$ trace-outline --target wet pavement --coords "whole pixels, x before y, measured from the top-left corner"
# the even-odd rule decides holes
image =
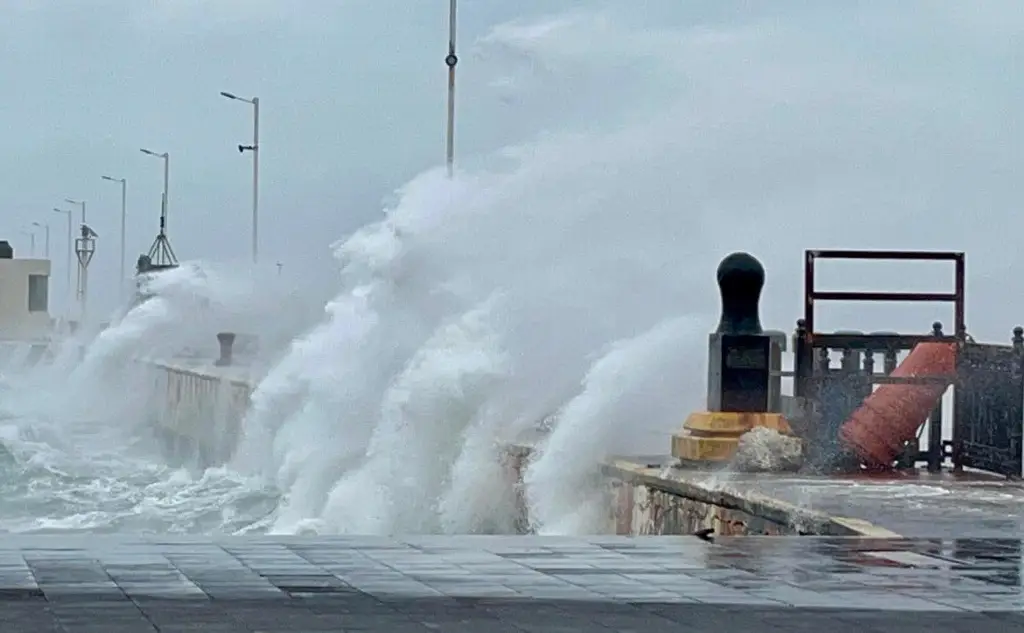
[[[886,631],[1024,631],[1024,594],[1021,589],[1022,541],[1014,539],[877,539],[814,537],[734,537],[709,542],[689,536],[562,538],[531,536],[422,537],[397,539],[365,537],[234,538],[215,540],[98,536],[6,536],[0,547],[0,631],[34,633],[204,632],[215,633],[325,631],[462,631],[466,632],[685,631],[826,631],[830,633]]]
[[[763,480],[755,485],[763,494],[835,516],[846,516],[865,520],[904,536],[951,538],[964,537],[989,538],[1024,537],[1022,514],[1024,507],[1024,489],[1019,482],[999,481],[988,479],[960,479],[925,476],[895,480],[875,478]]]
[[[989,538],[1024,537],[1024,484],[980,473],[930,473],[917,471],[835,477],[762,473],[750,474],[725,471],[712,472],[681,469],[666,469],[659,472],[661,477],[686,481],[710,488],[731,490],[741,495],[752,493],[783,501],[801,508],[837,517],[848,517],[863,520],[901,536],[932,538]],[[628,461],[653,465],[671,463],[671,458],[647,457]]]

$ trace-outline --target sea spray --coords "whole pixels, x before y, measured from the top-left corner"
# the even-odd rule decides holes
[[[234,466],[258,475],[285,494],[275,525],[275,531],[288,531],[318,517],[332,487],[345,472],[357,464],[370,439],[380,399],[389,382],[420,343],[413,324],[404,318],[401,305],[395,302],[394,271],[400,269],[405,248],[393,227],[386,221],[367,226],[337,247],[336,253],[342,264],[342,293],[325,305],[326,320],[296,339],[256,387],[251,398],[251,408],[243,423],[243,437]],[[413,343],[402,342],[412,335]]]
[[[439,327],[410,360],[388,388],[383,397],[379,417],[366,451],[364,463],[342,479],[331,493],[324,515],[325,521],[338,531],[354,533],[427,533],[440,531],[438,500],[451,479],[452,465],[460,456],[463,435],[479,416],[483,405],[507,370],[503,350],[486,320],[493,304],[488,302]],[[477,485],[486,488],[489,482],[478,480]]]
[[[600,473],[601,463],[623,446],[615,440],[639,424],[653,424],[664,427],[681,418],[683,398],[665,397],[666,389],[675,379],[681,359],[690,351],[699,325],[686,317],[666,321],[635,337],[617,341],[592,365],[582,382],[582,391],[558,412],[552,433],[538,448],[523,476],[530,522],[537,533],[557,535],[599,533],[606,530],[610,519],[610,505]]]

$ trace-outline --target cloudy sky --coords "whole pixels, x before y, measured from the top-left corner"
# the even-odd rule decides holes
[[[457,161],[467,169],[492,169],[497,150],[559,133],[604,134],[675,112],[679,124],[662,132],[688,146],[688,153],[649,162],[650,182],[686,183],[686,201],[649,192],[642,205],[680,207],[720,250],[729,250],[728,227],[735,226],[737,248],[763,246],[764,258],[785,276],[799,273],[799,248],[833,246],[967,249],[978,293],[993,298],[1019,294],[1022,114],[1024,7],[1018,0],[889,2],[884,0],[692,1],[461,0]],[[57,280],[62,279],[63,219],[49,210],[69,197],[88,201],[88,220],[102,237],[91,273],[98,303],[112,304],[117,270],[119,191],[102,174],[129,179],[128,263],[149,246],[156,232],[161,184],[160,162],[137,151],[142,147],[171,153],[170,231],[180,258],[244,259],[248,255],[250,158],[234,149],[251,138],[249,107],[217,96],[222,89],[262,101],[262,259],[299,270],[330,262],[330,243],[379,216],[386,200],[409,179],[443,161],[447,1],[431,0],[5,0],[0,23],[3,141],[0,145],[0,231],[24,254],[29,242],[21,233],[32,221],[50,221]],[[798,284],[793,277],[777,311],[791,323]],[[59,311],[62,286],[55,280],[53,294]]]

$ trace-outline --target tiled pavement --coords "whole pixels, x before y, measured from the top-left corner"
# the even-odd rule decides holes
[[[0,546],[0,633],[52,633],[202,632],[207,633],[338,631],[505,633],[599,631],[688,632],[807,631],[831,633],[887,631],[1024,631],[1020,540],[884,540],[795,537],[737,537],[709,543],[694,537],[600,537],[581,539],[524,536],[422,537],[398,539],[358,537],[195,539],[89,536],[5,536]]]

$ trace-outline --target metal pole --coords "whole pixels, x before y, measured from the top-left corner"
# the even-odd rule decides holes
[[[126,179],[122,177],[121,182],[122,196],[121,205],[120,248],[119,283],[119,298],[123,301],[124,295],[126,257]]]
[[[162,229],[166,234],[167,228],[167,219],[169,203],[169,153],[165,152],[162,157],[164,160],[164,185],[163,208],[163,214]]]
[[[30,256],[34,258],[35,254],[35,249],[36,245],[34,232],[29,232],[30,240]]]
[[[449,69],[448,76],[447,132],[446,164],[448,177],[452,177],[453,173],[454,153],[455,92],[455,70],[458,60],[456,53],[456,0],[450,0],[450,10],[449,23],[450,29],[448,54],[445,58],[445,62]]]
[[[66,274],[66,300],[68,304],[68,314],[70,317],[70,311],[72,291],[71,280],[71,268],[74,257],[73,252],[72,221],[72,211],[53,208],[53,211],[63,214],[67,216],[67,251]]]
[[[112,182],[119,183],[121,187],[121,216],[120,239],[120,252],[119,271],[118,294],[119,299],[123,301],[124,295],[125,272],[126,260],[126,178],[115,178],[104,175],[101,179]]]
[[[32,222],[32,226],[44,229],[45,233],[44,251],[44,255],[45,259],[49,260],[50,256],[50,226],[48,222]]]
[[[76,285],[80,291],[81,290],[86,274],[84,267],[80,261],[78,263],[76,277]],[[86,222],[86,202],[66,199],[66,202],[80,206],[81,212],[81,224],[84,226]],[[78,300],[82,300],[80,296]]]
[[[259,98],[255,96],[252,100],[254,117],[253,148],[253,170],[252,193],[252,260],[255,265],[258,261],[258,196],[259,174]]]
[[[88,283],[88,271],[86,267],[82,267],[81,288],[81,317],[84,322],[87,311]]]
[[[74,261],[73,246],[73,226],[72,213],[69,209],[67,212],[67,263],[66,277],[67,287],[66,291],[67,311],[68,316],[70,319],[72,302],[71,269]]]

